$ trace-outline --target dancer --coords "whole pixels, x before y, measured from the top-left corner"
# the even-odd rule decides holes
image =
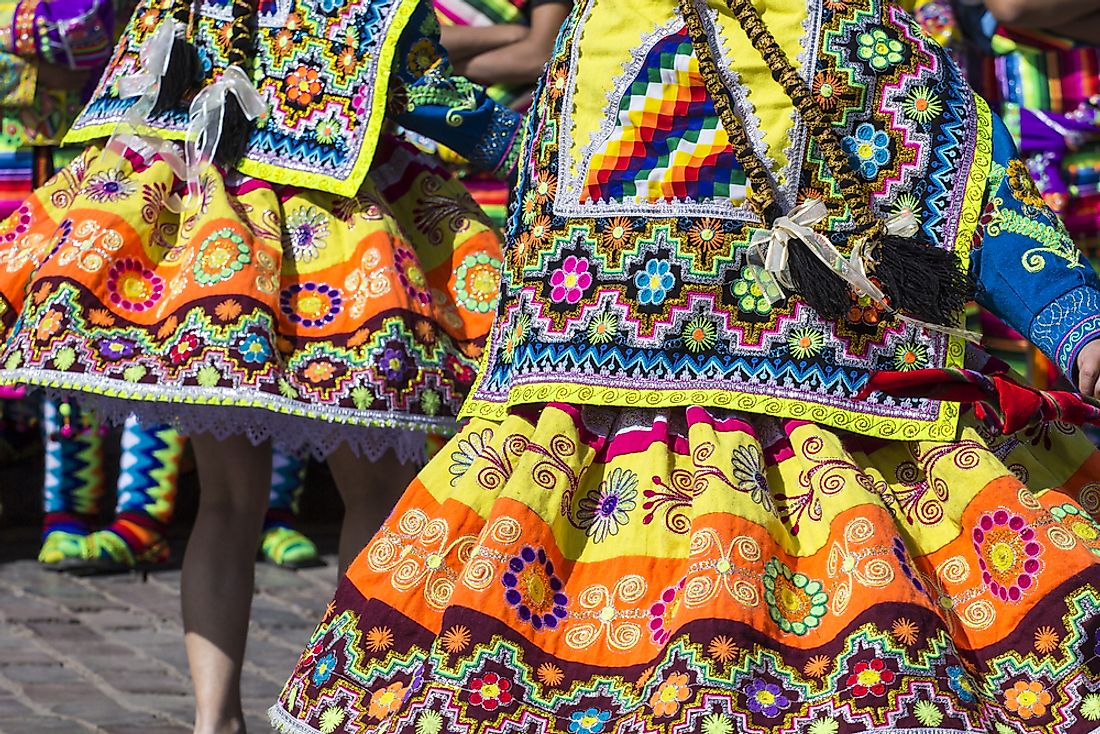
[[[134,411],[145,422],[170,422],[193,441],[200,478],[200,505],[183,563],[181,597],[199,733],[243,730],[239,685],[258,542],[269,488],[271,445],[327,456],[346,507],[339,555],[345,564],[365,544],[380,496],[412,475],[406,463],[424,454],[424,432],[449,432],[475,372],[498,294],[499,240],[460,184],[404,142],[385,133],[389,121],[442,140],[473,163],[507,176],[515,165],[517,114],[498,106],[467,80],[450,78],[431,9],[412,0],[378,0],[346,6],[327,3],[203,3],[194,14],[191,3],[180,0],[165,8],[157,1],[138,10],[91,101],[67,138],[90,143],[85,153],[6,220],[0,252],[0,288],[6,337],[0,379],[71,394],[116,421]],[[200,85],[189,109],[180,99]],[[182,148],[164,138],[187,138]]]
[[[473,420],[413,482],[385,526],[354,562],[271,713],[284,732],[553,732],[855,733],[1090,732],[1100,719],[1095,632],[1100,623],[1099,456],[1067,420],[1100,412],[1074,395],[1041,396],[1006,381],[958,329],[969,290],[1043,349],[1091,396],[1100,364],[1100,282],[1037,192],[1001,123],[900,7],[878,0],[676,1],[582,0],[564,28],[527,127],[518,194],[536,193],[532,224],[516,215],[507,243],[501,302],[478,384],[464,411]],[[1037,411],[1046,419],[1022,431]]]

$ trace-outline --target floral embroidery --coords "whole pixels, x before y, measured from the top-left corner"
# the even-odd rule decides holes
[[[869,661],[861,661],[855,664],[851,673],[847,678],[846,683],[851,693],[858,699],[869,695],[880,696],[884,695],[886,688],[895,681],[895,673],[887,665],[885,661],[879,658],[875,658]]]
[[[858,58],[866,62],[877,72],[883,72],[903,61],[905,48],[901,42],[889,35],[883,27],[876,27],[869,31],[860,33],[857,38],[858,47],[857,52]]]
[[[637,273],[634,278],[634,283],[638,290],[638,301],[642,306],[650,305],[657,306],[664,302],[666,297],[675,284],[675,279],[671,272],[671,264],[666,260],[652,259],[646,262],[642,272]]]
[[[589,262],[587,258],[578,258],[574,256],[568,256],[561,267],[551,274],[549,281],[552,290],[550,296],[551,300],[558,303],[565,302],[571,305],[578,303],[584,292],[592,284],[592,276],[589,272]]]
[[[327,216],[319,210],[313,207],[304,207],[293,210],[287,217],[283,236],[286,243],[290,248],[296,261],[306,263],[310,262],[318,257],[320,252],[326,245],[326,238],[329,233]]]
[[[515,608],[521,620],[528,623],[536,630],[557,628],[559,622],[567,616],[566,606],[569,600],[562,592],[564,585],[554,573],[554,566],[542,548],[536,550],[528,545],[508,562],[508,570],[500,577],[505,588],[505,600]]]
[[[343,299],[339,290],[327,284],[312,282],[295,283],[283,290],[279,300],[281,309],[291,322],[310,328],[320,327],[331,323],[342,310]]]
[[[493,673],[487,673],[483,676],[472,680],[469,685],[473,692],[470,696],[470,702],[489,711],[495,710],[501,706],[506,706],[512,702],[513,698],[511,691],[511,682]]]
[[[250,248],[241,235],[229,228],[223,228],[208,236],[200,245],[193,271],[195,279],[200,285],[211,286],[223,282],[242,270],[251,260]]]
[[[983,581],[989,586],[991,592],[1005,601],[1019,601],[1025,591],[1033,586],[1040,567],[1039,557],[1043,548],[1036,539],[1036,533],[1021,516],[1003,510],[982,515],[973,531],[973,540]]]
[[[853,165],[863,178],[870,180],[877,178],[881,168],[890,161],[890,136],[882,130],[876,130],[871,123],[861,123],[852,135],[845,136],[842,141],[842,147],[848,155]]]
[[[1020,718],[1027,719],[1037,716],[1041,716],[1046,713],[1046,707],[1052,702],[1052,697],[1042,684],[1037,681],[1026,682],[1020,680],[1010,689],[1005,692],[1005,707],[1016,713]]]
[[[490,313],[495,309],[498,299],[501,261],[484,252],[466,256],[455,272],[456,282],[455,286],[458,303],[464,308],[477,313]]]
[[[638,476],[634,473],[616,467],[607,479],[601,482],[600,486],[589,491],[585,497],[580,500],[577,514],[579,523],[596,544],[612,536],[617,535],[620,528],[627,523],[629,517],[628,513],[636,508]]]
[[[605,710],[600,710],[593,708],[589,708],[583,711],[574,712],[570,719],[569,730],[570,734],[601,734],[610,718],[612,712]]]
[[[791,705],[791,701],[779,686],[761,679],[755,679],[749,685],[745,692],[749,710],[769,718],[777,716]]]
[[[763,270],[753,265],[746,265],[741,270],[741,277],[735,281],[732,287],[732,294],[737,300],[737,305],[740,310],[747,314],[768,315],[772,310],[772,301],[780,299],[782,295],[772,279],[763,280],[762,276]]]
[[[803,574],[794,572],[778,559],[772,559],[765,568],[764,586],[769,615],[784,632],[801,635],[818,626],[825,613],[828,596],[820,582],[812,580]]]
[[[679,710],[680,705],[691,697],[691,692],[688,686],[688,676],[685,674],[673,673],[655,691],[649,701],[655,716],[660,717],[674,716]]]

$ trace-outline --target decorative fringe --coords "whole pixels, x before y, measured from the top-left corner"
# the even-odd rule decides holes
[[[174,38],[166,71],[161,80],[161,88],[152,113],[159,115],[177,108],[185,96],[203,79],[202,64],[196,48],[188,41],[182,38]]]
[[[228,94],[223,108],[222,131],[219,143],[214,155],[215,162],[223,166],[232,168],[244,154],[250,139],[253,123],[248,118],[234,94]]]
[[[844,316],[851,305],[849,286],[844,280],[831,270],[801,242],[792,242],[788,250],[788,271],[797,296],[826,319],[838,319]]]
[[[970,296],[971,287],[957,255],[953,252],[939,248],[925,240],[887,234],[880,238],[874,273],[888,297],[892,307],[923,321],[943,326],[955,326]]]

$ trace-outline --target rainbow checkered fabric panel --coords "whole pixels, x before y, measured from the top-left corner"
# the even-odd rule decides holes
[[[651,202],[692,199],[728,198],[738,200],[743,199],[746,179],[706,91],[686,31],[680,31],[664,38],[651,49],[637,75],[620,100],[618,122],[603,147],[592,156],[581,197],[582,201],[634,199]]]

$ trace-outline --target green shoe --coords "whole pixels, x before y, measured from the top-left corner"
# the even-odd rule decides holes
[[[276,565],[295,570],[325,565],[314,543],[302,533],[294,529],[283,526],[275,526],[264,532],[261,542],[261,555],[263,560]]]
[[[85,543],[87,535],[83,533],[76,533],[59,530],[54,530],[46,534],[37,559],[46,569],[54,571],[63,571],[85,562]]]
[[[160,534],[151,534],[142,541],[142,546],[135,550],[116,532],[108,529],[91,533],[83,539],[83,560],[69,565],[65,570],[76,575],[90,575],[120,573],[135,570],[147,570],[165,564],[169,558],[169,547],[167,541]]]

